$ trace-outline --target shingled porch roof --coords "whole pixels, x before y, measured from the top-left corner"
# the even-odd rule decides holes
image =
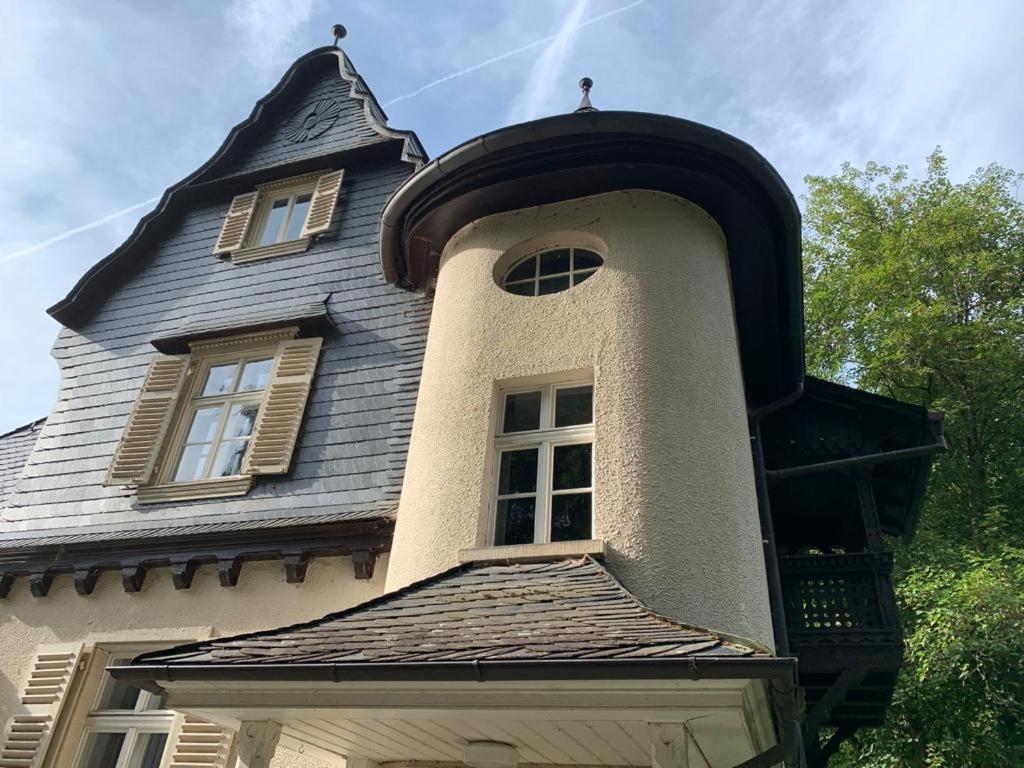
[[[465,661],[676,660],[715,657],[766,659],[770,655],[704,630],[692,628],[652,612],[624,588],[600,563],[588,557],[576,560],[522,564],[464,565],[348,610],[310,622],[267,631],[211,640],[141,655],[131,665],[167,669],[211,665],[252,666],[398,664]]]

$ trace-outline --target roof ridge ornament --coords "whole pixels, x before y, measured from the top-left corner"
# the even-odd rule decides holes
[[[589,95],[590,91],[593,86],[593,80],[588,77],[583,77],[579,83],[582,93],[581,101],[579,106],[575,111],[576,113],[585,112],[593,112],[598,111],[591,103]]]
[[[339,41],[347,36],[347,30],[342,24],[334,24],[331,28],[331,32],[334,36],[334,47],[339,47]]]

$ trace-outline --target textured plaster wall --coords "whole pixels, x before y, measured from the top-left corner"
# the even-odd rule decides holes
[[[387,585],[389,591],[456,565],[460,548],[486,545],[492,461],[489,445],[494,426],[498,385],[510,380],[592,370],[595,381],[595,536],[607,541],[611,570],[651,608],[686,623],[773,645],[725,241],[717,224],[698,206],[670,195],[636,190],[616,192],[488,217],[465,227],[450,240],[442,257]],[[604,266],[586,282],[563,293],[537,298],[510,295],[494,282],[514,258],[545,242],[559,231],[606,247]]]
[[[280,562],[248,563],[242,569],[238,584],[232,588],[220,587],[214,567],[201,566],[190,590],[174,590],[168,569],[151,569],[140,593],[124,593],[118,573],[103,573],[92,596],[78,596],[69,576],[58,576],[47,598],[33,598],[29,593],[27,579],[17,579],[8,597],[0,602],[0,728],[7,722],[17,704],[38,645],[80,641],[104,642],[187,641],[203,637],[220,636],[263,629],[316,618],[379,596],[383,590],[387,559],[379,560],[372,580],[355,580],[350,558],[322,558],[311,561],[304,584],[287,584]],[[281,768],[302,765],[321,765],[308,757],[280,748],[273,764]]]

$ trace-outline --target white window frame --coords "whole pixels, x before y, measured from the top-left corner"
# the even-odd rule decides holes
[[[312,207],[312,200],[316,186],[315,182],[280,190],[276,193],[268,192],[260,195],[255,224],[249,244],[250,248],[266,248],[287,243],[301,242],[307,239],[301,236],[289,239],[284,239],[294,212],[294,208],[298,197],[303,196],[309,196],[309,207],[303,220],[303,226],[299,228],[300,234]],[[287,208],[276,237],[272,242],[262,243],[263,238],[274,204],[282,200],[287,200]]]
[[[562,277],[568,277],[569,285],[565,288],[550,294],[542,295],[553,295],[575,287],[593,275],[603,266],[605,257],[592,247],[571,244],[565,245],[546,246],[518,259],[506,270],[501,282],[501,287],[511,293],[508,287],[531,284],[532,288],[532,294],[516,294],[525,298],[542,296],[539,291],[541,281]],[[561,250],[567,250],[571,253],[569,271],[540,275],[541,258],[546,254]],[[586,251],[595,255],[601,259],[601,263],[592,267],[576,268],[576,254],[578,250]],[[522,264],[534,258],[534,273],[531,277],[514,280],[509,280],[510,274]],[[577,282],[577,276],[583,277]]]
[[[487,541],[492,546],[504,546],[496,541],[497,505],[500,500],[520,498],[536,498],[533,543],[551,543],[551,520],[552,496],[590,492],[592,527],[596,502],[594,491],[595,453],[593,410],[594,381],[589,379],[501,389],[499,393],[497,416],[493,441],[493,458]],[[591,475],[588,487],[559,490],[552,490],[553,453],[556,447],[576,444],[591,444]],[[537,484],[535,493],[499,494],[501,456],[507,451],[538,448]],[[591,423],[566,427],[554,427],[556,395],[559,390],[590,387],[592,394]],[[506,402],[509,395],[532,393],[541,392],[540,429],[507,433],[503,431]]]
[[[75,768],[83,765],[87,757],[86,749],[91,735],[99,733],[126,733],[115,768],[125,768],[142,736],[148,734],[163,734],[167,736],[159,765],[165,765],[173,748],[172,738],[177,714],[174,710],[148,710],[147,706],[158,696],[147,691],[141,691],[133,710],[107,710],[99,708],[114,679],[104,668],[102,680],[92,702],[92,706],[84,719],[73,764]],[[149,647],[118,647],[102,649],[107,656],[105,666],[118,658],[130,658],[153,648]]]

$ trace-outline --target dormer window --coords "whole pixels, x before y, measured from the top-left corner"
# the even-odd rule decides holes
[[[593,495],[593,385],[589,381],[510,390],[501,393],[498,430],[495,439],[495,456],[492,541],[495,546],[591,539]]]
[[[343,176],[342,170],[323,173],[309,174],[257,186],[256,190],[239,195],[233,199],[227,212],[213,254],[228,255],[237,264],[305,251],[315,238],[325,233],[329,229],[340,190]]]

